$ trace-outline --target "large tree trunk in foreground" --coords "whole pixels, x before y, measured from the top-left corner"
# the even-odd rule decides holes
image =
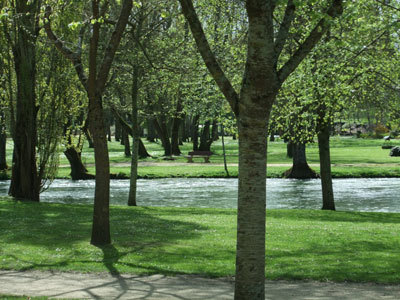
[[[306,151],[305,144],[293,144],[293,164],[292,168],[285,172],[285,177],[290,178],[301,179],[305,179],[318,178],[318,174],[310,168],[307,162],[306,155]]]
[[[75,147],[70,146],[66,151],[65,149],[64,153],[68,160],[70,164],[71,170],[71,176],[72,180],[80,180],[95,179],[95,175],[89,174],[87,169],[86,168],[83,164],[81,158],[81,153],[76,150]]]
[[[265,266],[265,234],[266,190],[266,155],[267,141],[265,137],[267,127],[264,120],[258,123],[239,124],[239,178],[238,201],[238,216],[236,266],[235,291],[235,299],[264,299]]]
[[[180,0],[182,11],[189,24],[198,49],[209,71],[237,117],[240,138],[239,143],[239,175],[237,244],[235,288],[235,300],[265,300],[265,246],[266,148],[267,143],[266,136],[269,114],[276,96],[281,86],[288,77],[311,51],[332,23],[328,19],[336,17],[342,13],[342,0],[333,0],[325,16],[314,26],[307,37],[299,46],[292,56],[278,69],[278,61],[287,41],[296,9],[295,1],[287,0],[284,16],[279,29],[275,28],[273,17],[278,1],[246,0],[245,4],[248,18],[248,41],[247,60],[241,88],[240,97],[220,66],[208,42],[191,0]]]
[[[322,189],[323,206],[322,207],[323,210],[335,210],[334,196],[332,182],[331,166],[330,153],[330,130],[329,126],[320,126],[320,131],[318,134],[319,156],[320,160],[320,173]]]
[[[36,157],[37,128],[36,123],[37,114],[35,84],[36,84],[36,28],[37,22],[36,17],[40,6],[38,1],[32,1],[29,5],[23,1],[16,1],[16,7],[18,15],[17,22],[17,34],[16,43],[13,48],[17,86],[17,95],[16,118],[14,141],[14,148],[12,174],[9,194],[14,197],[34,201],[39,201],[40,183],[40,179],[37,172]]]

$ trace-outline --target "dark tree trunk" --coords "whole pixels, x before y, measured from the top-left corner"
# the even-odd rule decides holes
[[[286,145],[287,155],[288,158],[293,158],[294,145],[290,142],[288,141]]]
[[[112,142],[111,131],[111,125],[108,125],[107,128],[107,138],[108,142]]]
[[[125,157],[131,157],[130,144],[129,136],[127,132],[124,129],[124,137],[123,135],[124,143],[124,149]]]
[[[83,164],[81,158],[81,152],[78,152],[75,147],[69,147],[64,153],[68,160],[70,164],[71,170],[71,176],[72,180],[80,180],[95,179],[95,175],[89,174],[87,169],[86,168]]]
[[[144,158],[151,157],[151,156],[147,151],[143,142],[140,138],[139,136],[138,141],[138,145],[139,149],[138,152],[139,158]]]
[[[195,151],[199,150],[198,140],[199,124],[199,120],[200,116],[198,115],[196,115],[193,119],[191,129],[192,134],[193,151]]]
[[[212,131],[210,136],[210,129],[211,123],[210,121],[206,121],[203,128],[202,134],[200,139],[200,143],[199,150],[202,151],[211,151],[211,146],[214,140],[218,137],[218,132],[217,123],[215,119],[212,124]]]
[[[7,138],[5,130],[4,121],[5,123],[4,117],[4,113],[2,112],[0,112],[0,123],[1,121],[0,130],[0,171],[8,169],[8,167],[6,159],[6,140]]]
[[[88,147],[92,149],[93,147],[94,149],[94,142],[92,136],[89,131],[88,127],[86,126],[84,126],[83,129],[85,135],[88,143]],[[90,124],[89,125],[90,127]]]
[[[161,139],[162,145],[164,149],[164,156],[171,156],[172,154],[171,143],[169,137],[166,122],[165,120],[162,116],[160,122],[155,118],[153,120],[153,124],[156,131],[160,139]]]
[[[181,99],[179,98],[178,100],[176,109],[175,116],[172,121],[171,140],[171,146],[172,154],[177,156],[181,155],[181,152],[179,148],[179,131],[182,121],[181,113],[183,108],[181,103]]]
[[[200,143],[199,150],[202,151],[210,151],[209,145],[210,133],[210,126],[211,122],[210,121],[206,121],[203,127],[202,132],[200,138]]]
[[[121,140],[121,135],[122,127],[119,121],[117,120],[116,119],[115,126],[115,140],[116,142],[120,142]]]
[[[307,162],[306,155],[306,149],[305,144],[294,144],[293,147],[293,167],[285,172],[285,177],[290,178],[301,179],[305,179],[318,178],[318,174],[310,168]]]
[[[324,126],[322,125],[318,134],[319,155],[320,159],[320,173],[322,189],[323,206],[322,207],[323,210],[335,210],[334,195],[332,183],[331,165],[330,154],[330,130],[329,126]]]
[[[153,121],[148,119],[147,122],[147,131],[148,129],[147,140],[150,142],[155,142],[156,134],[156,132],[154,128]]]
[[[40,179],[37,172],[36,157],[37,128],[36,123],[37,113],[35,88],[36,82],[36,38],[37,14],[39,10],[39,1],[33,1],[28,5],[22,1],[17,1],[16,6],[18,16],[17,20],[18,26],[17,30],[16,43],[13,48],[17,86],[16,124],[15,125],[14,146],[12,174],[9,194],[14,197],[34,201],[39,201],[40,183]]]

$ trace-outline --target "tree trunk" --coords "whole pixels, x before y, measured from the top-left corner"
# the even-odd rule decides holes
[[[335,210],[334,196],[332,182],[331,166],[330,153],[330,130],[329,126],[322,125],[318,134],[319,157],[320,159],[320,173],[322,189],[323,206],[322,207],[323,210]]]
[[[223,155],[224,163],[224,167],[227,177],[230,177],[227,164],[226,153],[224,137],[225,135],[224,131],[224,127],[222,123],[221,126],[221,133],[222,143]]]
[[[124,129],[124,136],[123,134],[124,144],[124,149],[125,157],[131,157],[130,144],[129,136],[128,134]]]
[[[111,243],[109,220],[109,203],[110,171],[108,150],[106,132],[104,126],[104,122],[102,110],[101,97],[97,94],[95,98],[93,95],[89,94],[89,114],[90,120],[89,125],[91,136],[93,137],[95,158],[96,180],[95,185],[94,208],[92,229],[91,244],[96,245],[103,245]]]
[[[121,140],[121,135],[122,127],[119,121],[117,120],[116,119],[115,126],[115,140],[116,142],[120,142]]]
[[[33,1],[29,6],[19,1],[16,5],[18,14],[17,23],[17,32],[16,43],[13,48],[17,86],[16,124],[15,125],[14,146],[12,174],[9,194],[14,197],[34,201],[39,201],[40,185],[40,179],[37,172],[36,157],[37,128],[36,123],[37,114],[35,84],[36,86],[36,21],[37,13],[39,9],[38,1]]]
[[[148,118],[147,123],[147,130],[148,128],[147,140],[150,142],[155,142],[156,134],[152,120],[149,120]]]
[[[81,153],[76,150],[76,148],[71,146],[66,151],[65,149],[64,153],[68,160],[70,164],[71,170],[71,176],[72,180],[80,180],[95,179],[95,175],[89,174],[87,169],[86,168],[83,164],[81,158]]]
[[[4,114],[2,111],[0,114],[0,123],[1,121],[0,130],[0,171],[7,170],[8,168],[7,162],[6,159],[6,142],[7,138],[5,130],[4,122],[5,122],[4,118]]]
[[[198,141],[198,136],[199,120],[200,116],[198,115],[196,115],[193,119],[191,128],[192,136],[193,147],[193,151],[195,151],[199,150]]]
[[[165,120],[164,119],[160,120],[160,123],[155,117],[153,120],[153,124],[156,131],[160,139],[161,139],[162,145],[164,149],[164,156],[171,156],[172,154],[171,147],[171,143],[168,134],[168,132]]]
[[[206,121],[203,127],[201,136],[200,137],[200,143],[199,150],[202,151],[210,151],[209,143],[210,135],[210,126],[211,122],[210,121]]]
[[[264,299],[265,261],[265,239],[266,185],[266,157],[267,141],[265,138],[267,127],[261,125],[266,122],[262,120],[258,123],[248,118],[247,122],[243,122],[239,121],[239,179],[238,202],[238,217],[236,267],[235,290],[235,299]]]
[[[288,141],[286,145],[287,155],[288,158],[293,158],[293,154],[294,146],[292,142]]]
[[[135,66],[134,66],[132,82],[131,102],[132,120],[132,129],[133,143],[131,163],[130,186],[128,200],[128,206],[137,206],[136,196],[137,192],[137,184],[138,166],[139,144],[140,138],[139,138],[138,115],[138,103],[137,105],[139,88],[138,84],[139,76],[138,63],[137,61]],[[138,30],[140,34],[141,27],[139,27]]]
[[[179,148],[179,131],[182,121],[181,115],[183,107],[182,106],[180,96],[177,103],[177,105],[175,115],[172,121],[171,142],[171,146],[172,154],[177,156],[181,155],[181,152]]]
[[[301,144],[297,143],[299,144],[293,144],[293,164],[292,168],[286,171],[284,175],[288,178],[303,179],[305,179],[318,178],[318,174],[310,168],[307,162],[306,155],[306,151],[305,144]]]

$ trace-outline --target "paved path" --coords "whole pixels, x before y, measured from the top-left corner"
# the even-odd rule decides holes
[[[168,277],[161,275],[145,276],[97,274],[60,273],[32,271],[27,272],[9,271],[0,271],[0,294],[38,296],[48,296],[53,298],[96,299],[147,299],[184,300],[211,299],[216,300],[233,299],[233,282],[226,279],[207,279],[194,276],[184,276]],[[303,299],[316,300],[338,299],[343,300],[353,300],[400,299],[400,285],[394,286],[371,284],[362,284],[306,282],[266,281],[266,299],[277,300]]]

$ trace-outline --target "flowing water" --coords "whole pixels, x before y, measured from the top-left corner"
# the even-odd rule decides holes
[[[138,189],[137,193],[138,205],[143,206],[203,207],[218,208],[235,208],[237,204],[237,179],[166,178],[168,179],[138,180]],[[375,178],[371,179],[333,179],[335,202],[337,210],[355,211],[400,212],[400,178]],[[267,179],[267,209],[283,208],[320,209],[322,200],[320,180]],[[48,190],[41,194],[41,202],[70,203],[93,203],[94,188],[95,184],[93,180],[85,181],[55,180]],[[126,205],[129,189],[129,180],[111,180],[110,202],[115,205]],[[0,195],[7,195],[9,181],[0,181]]]

